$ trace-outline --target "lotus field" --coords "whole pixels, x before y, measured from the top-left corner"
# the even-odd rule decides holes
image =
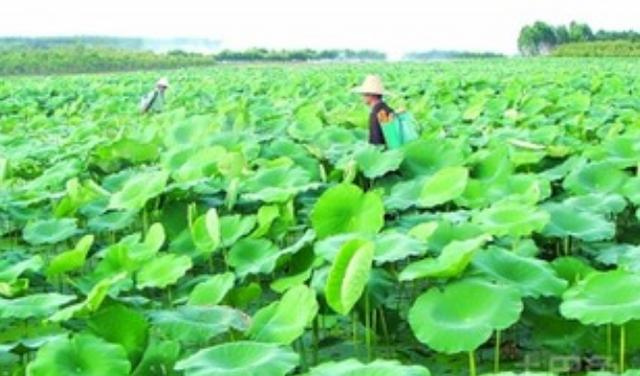
[[[165,72],[172,82],[163,113],[138,114],[137,102],[161,72],[4,79],[0,83],[0,376],[154,376],[273,376],[610,375],[640,375],[640,295],[640,62],[633,60],[574,60],[519,59],[425,64],[232,66]],[[348,90],[369,73],[379,73],[390,90],[389,105],[409,110],[421,127],[421,138],[393,151],[367,145],[367,108]]]

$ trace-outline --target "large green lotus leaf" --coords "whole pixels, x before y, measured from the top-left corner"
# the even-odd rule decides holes
[[[206,214],[197,218],[190,229],[193,242],[200,253],[207,256],[214,252],[219,246],[221,242],[221,236],[220,223],[217,212],[214,208],[210,208]]]
[[[623,197],[621,195],[615,194],[592,193],[578,196],[573,196],[563,201],[563,204],[569,206],[573,207],[578,211],[588,211],[599,214],[616,214],[622,212],[625,208],[627,204]]]
[[[325,292],[327,303],[334,311],[344,315],[348,314],[360,298],[366,287],[371,269],[374,255],[374,244],[370,241],[357,239],[353,239],[344,244],[337,255],[329,272],[326,283]]]
[[[298,364],[298,355],[290,349],[273,344],[247,341],[237,341],[223,344],[204,349],[177,363],[175,369],[184,372],[186,376],[283,376],[289,374]]]
[[[200,306],[205,305],[217,305],[223,300],[225,296],[233,287],[235,280],[235,275],[230,272],[226,272],[226,273],[215,275],[208,278],[194,287],[189,296],[188,303],[190,305],[196,305]]]
[[[568,190],[576,194],[601,193],[613,193],[618,191],[626,182],[629,177],[625,172],[618,169],[611,163],[605,161],[603,162],[595,162],[587,164],[574,170],[567,176],[563,182],[563,187]]]
[[[80,269],[85,263],[87,255],[93,243],[94,239],[94,235],[86,235],[78,241],[74,249],[63,252],[57,255],[50,261],[46,272],[48,276],[55,276]]]
[[[212,176],[217,170],[217,163],[227,154],[225,148],[219,146],[196,148],[192,146],[187,147],[170,149],[164,158],[162,164],[164,168],[171,172],[171,176],[178,182],[184,182],[195,181]]]
[[[90,330],[96,335],[112,343],[120,344],[125,350],[132,364],[136,364],[142,355],[147,344],[149,325],[143,314],[126,306],[119,304],[115,304],[102,309],[92,316],[87,323]]]
[[[636,287],[640,285],[640,275],[620,270],[612,271],[591,274],[564,293],[563,302],[560,307],[561,314],[568,318],[575,319],[587,325],[599,325],[610,324],[621,325],[631,320],[640,319],[640,290]]]
[[[282,203],[287,201],[297,194],[316,187],[318,185],[311,182],[311,178],[308,172],[300,167],[287,165],[277,165],[274,167],[264,167],[260,169],[251,177],[244,182],[242,186],[242,191],[246,199],[256,201],[261,201],[269,203]]]
[[[437,258],[427,258],[410,264],[400,273],[399,278],[402,281],[408,281],[423,278],[447,278],[456,277],[462,274],[471,261],[476,251],[482,247],[491,237],[486,235],[482,235],[472,239],[460,241],[453,241],[445,247]]]
[[[147,172],[137,174],[127,180],[123,187],[112,195],[109,204],[109,209],[122,210],[137,210],[142,209],[149,200],[161,194],[165,189],[168,178],[168,173],[163,171],[156,172]]]
[[[476,179],[484,181],[491,181],[503,178],[512,174],[513,170],[513,167],[509,159],[509,151],[507,147],[503,145],[489,149],[482,149],[473,155],[471,162],[478,162],[474,163],[473,174]]]
[[[405,210],[418,205],[420,198],[420,196],[427,178],[422,176],[411,180],[404,180],[399,182],[392,187],[390,192],[384,199],[384,204],[387,209],[394,210]]]
[[[518,238],[530,235],[531,233],[541,231],[549,221],[549,215],[545,211],[541,210],[534,206],[515,203],[505,201],[497,203],[489,208],[477,213],[473,217],[473,222],[478,224],[484,231],[496,236],[503,236],[507,235]]]
[[[38,293],[15,299],[6,299],[0,298],[0,318],[5,319],[14,318],[18,319],[39,318],[43,318],[53,313],[60,307],[70,302],[76,298],[74,295],[64,295],[56,293]]]
[[[439,171],[427,179],[420,194],[419,201],[419,206],[428,208],[443,204],[447,202],[455,199],[464,192],[468,178],[468,170],[463,167],[447,167]]]
[[[275,269],[277,261],[281,254],[279,249],[271,241],[264,239],[253,239],[247,238],[239,241],[230,249],[228,256],[228,265],[234,268],[237,276],[242,278],[250,274],[263,274],[270,273]]]
[[[624,135],[611,138],[598,145],[594,148],[585,152],[585,155],[591,159],[605,160],[620,168],[626,168],[636,166],[640,159],[640,144],[637,137]]]
[[[304,333],[305,329],[312,321],[315,317],[318,311],[318,304],[316,300],[315,291],[304,285],[299,285],[292,288],[285,293],[279,301],[276,301],[256,312],[253,318],[253,321],[248,333],[251,339],[262,342],[268,342],[286,345],[290,344]]]
[[[558,276],[571,284],[583,279],[588,275],[596,271],[589,263],[589,261],[584,259],[572,256],[566,256],[564,257],[559,257],[553,260],[551,264]]]
[[[69,306],[59,310],[52,315],[46,320],[49,322],[61,322],[70,320],[75,316],[81,313],[89,313],[97,311],[100,308],[113,286],[122,281],[127,277],[126,273],[120,273],[120,274],[101,280],[92,287],[87,294],[86,298],[81,302]]]
[[[433,139],[431,140],[419,140],[408,144],[405,148],[405,159],[401,167],[402,171],[406,173],[409,177],[413,177],[421,175],[430,175],[435,173],[445,167],[462,165],[465,159],[466,145],[462,141],[445,139]]]
[[[518,289],[523,297],[531,297],[536,298],[540,296],[559,296],[563,293],[567,286],[567,282],[557,276],[553,268],[545,261],[532,257],[522,256],[512,252],[499,248],[493,247],[476,254],[472,263],[473,267],[489,278],[507,284],[511,284]]]
[[[478,237],[485,234],[480,226],[464,221],[460,222],[456,220],[443,219],[437,222],[437,226],[435,230],[429,237],[427,242],[429,249],[441,252],[450,242],[457,240],[467,240]]]
[[[443,290],[435,287],[420,295],[409,311],[408,321],[416,337],[423,343],[437,351],[449,354],[461,352],[468,352],[476,349],[490,338],[494,330],[502,330],[506,329],[518,321],[523,307],[518,290],[511,286],[492,283],[481,279],[466,279],[446,286]]]
[[[431,376],[429,370],[421,366],[414,365],[410,366],[406,366],[395,360],[388,360],[378,359],[368,364],[364,364],[356,359],[349,359],[337,362],[328,362],[312,368],[306,376]]]
[[[323,121],[320,115],[323,111],[322,107],[316,104],[304,104],[296,109],[294,112],[295,123],[287,129],[289,133],[294,139],[311,140],[323,129]]]
[[[202,307],[192,306],[182,306],[173,310],[164,310],[154,311],[150,314],[153,326],[167,337],[181,342],[187,345],[202,345],[213,338],[232,329],[244,331],[248,328],[249,317],[239,311],[229,307],[221,306]]]
[[[563,238],[571,236],[586,241],[597,241],[610,239],[615,236],[615,225],[607,220],[601,215],[595,213],[584,211],[578,211],[575,207],[563,204],[550,203],[543,207],[549,213],[550,221],[544,229],[543,235]]]
[[[426,251],[426,244],[408,235],[392,231],[388,231],[380,234],[374,238],[375,248],[374,260],[377,265],[403,260],[411,256],[423,255]]]
[[[551,189],[549,181],[534,174],[517,174],[507,176],[501,179],[486,181],[470,179],[463,195],[456,200],[457,203],[474,208],[483,208],[504,199],[506,196],[510,202],[518,202],[524,204],[533,205],[547,198],[551,195]]]
[[[368,145],[368,146],[357,151],[354,156],[358,169],[362,171],[364,176],[370,179],[381,177],[387,173],[398,169],[403,160],[404,156],[401,150],[396,150],[384,151],[373,146]]]
[[[227,247],[233,245],[241,238],[251,232],[256,223],[256,216],[251,216],[232,215],[228,216],[224,216],[220,218],[220,227],[222,246]]]
[[[366,234],[376,234],[384,224],[384,209],[382,201],[379,195],[373,192],[364,193],[359,187],[349,184],[340,184],[329,189],[323,193],[316,203],[311,214],[311,221],[318,238],[322,239],[329,236],[343,233],[354,232]]]
[[[171,372],[180,355],[180,345],[178,342],[156,338],[151,336],[142,358],[131,375],[134,376],[147,376],[156,374],[157,370],[162,369],[166,370],[166,376],[176,376],[178,372]]]
[[[182,277],[192,266],[191,259],[187,256],[180,256],[173,254],[164,254],[153,259],[144,265],[137,274],[137,286],[139,289],[150,288],[163,288],[176,283],[178,279]]]
[[[280,215],[280,210],[278,206],[272,205],[265,205],[260,208],[256,216],[258,225],[256,229],[252,232],[251,237],[255,238],[259,238],[267,235],[273,223]]]
[[[109,343],[102,339],[88,334],[78,334],[69,339],[62,337],[50,342],[39,350],[34,361],[27,366],[27,376],[67,376],[72,375],[95,376],[128,376],[131,368],[124,349],[119,345]]]
[[[24,273],[28,271],[32,271],[37,272],[42,268],[43,264],[43,260],[41,256],[37,255],[21,261],[16,263],[12,263],[8,260],[0,260],[0,284],[5,283],[10,284],[14,282]]]
[[[76,219],[70,218],[62,218],[60,219],[54,219],[38,221],[27,224],[23,231],[23,236],[24,240],[33,245],[55,244],[65,240],[77,234],[78,230],[76,223]]]
[[[94,232],[113,232],[122,230],[131,225],[136,218],[136,211],[115,211],[102,214],[98,216],[90,218],[87,225],[89,229]]]

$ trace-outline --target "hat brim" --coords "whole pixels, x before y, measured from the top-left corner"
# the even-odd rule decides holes
[[[389,94],[385,91],[381,91],[383,92],[368,90],[365,88],[360,87],[356,87],[351,90],[351,93],[365,95],[384,95]]]

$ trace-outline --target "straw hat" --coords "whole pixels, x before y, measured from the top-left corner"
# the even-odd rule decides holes
[[[380,77],[376,75],[368,75],[363,82],[361,86],[357,87],[352,90],[354,93],[365,94],[382,95],[386,93],[382,81]]]
[[[156,86],[161,86],[167,88],[169,87],[169,83],[167,78],[165,77],[161,77],[156,84]]]

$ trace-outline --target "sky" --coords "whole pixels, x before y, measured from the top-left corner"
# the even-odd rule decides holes
[[[105,35],[164,38],[175,37],[202,37],[220,40],[225,48],[238,49],[253,47],[280,48],[332,48],[375,49],[387,52],[392,57],[398,57],[407,52],[440,49],[479,51],[491,51],[512,54],[517,52],[516,41],[520,28],[537,20],[543,20],[552,24],[565,24],[573,20],[589,23],[594,29],[609,29],[613,30],[640,29],[640,10],[636,0],[395,0],[384,1],[370,0],[324,0],[320,1],[298,0],[182,0],[178,1],[146,0],[4,0],[0,10],[0,36]]]

